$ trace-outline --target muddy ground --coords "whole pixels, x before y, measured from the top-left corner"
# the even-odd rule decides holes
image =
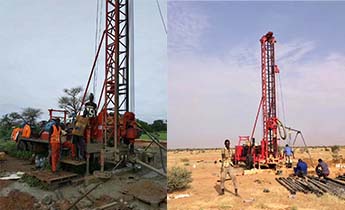
[[[140,170],[135,170],[125,167],[120,169],[116,170],[111,179],[106,181],[98,179],[92,176],[87,177],[81,182],[73,184],[69,183],[54,189],[42,189],[41,186],[30,186],[21,179],[16,181],[0,180],[0,210],[19,210],[23,209],[28,210],[34,209],[65,210],[75,201],[87,191],[99,183],[102,182],[99,186],[77,204],[75,209],[79,210],[84,209],[93,209],[111,203],[116,202],[115,206],[105,209],[121,209],[146,210],[166,209],[166,179],[156,173],[142,167]],[[0,162],[0,178],[19,171],[26,173],[32,170],[36,170],[33,164],[28,161],[20,160],[7,155],[6,160]],[[151,198],[160,197],[160,205],[153,199],[152,203],[146,201]],[[141,200],[141,195],[150,195],[150,197]],[[144,185],[145,188],[139,187]]]
[[[240,210],[263,209],[286,210],[329,210],[341,210],[345,209],[345,201],[328,194],[318,197],[314,194],[305,194],[298,192],[295,196],[291,196],[289,192],[274,179],[279,176],[286,177],[292,174],[293,169],[281,168],[283,172],[281,175],[276,175],[274,171],[269,169],[252,171],[253,174],[247,175],[243,175],[243,168],[237,168],[236,171],[239,188],[239,197],[235,196],[231,180],[225,183],[226,190],[224,196],[219,195],[220,188],[218,180],[219,180],[220,165],[213,162],[220,159],[220,150],[214,150],[205,150],[171,151],[168,152],[168,168],[175,166],[181,166],[185,167],[192,172],[193,181],[188,189],[168,194],[168,209],[178,210],[191,209],[203,210],[210,209],[236,209]],[[333,153],[330,148],[323,148],[311,148],[310,153],[313,161],[309,160],[308,154],[302,149],[296,149],[294,165],[299,157],[303,159],[309,164],[308,173],[315,174],[312,165],[316,166],[318,158],[322,158],[329,164],[332,178],[345,173],[345,146],[337,153]],[[270,192],[262,192],[266,189]]]

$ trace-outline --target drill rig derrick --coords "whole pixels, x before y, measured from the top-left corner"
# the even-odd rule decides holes
[[[282,157],[279,151],[279,146],[278,141],[280,140],[279,136],[283,139],[287,138],[285,128],[279,120],[277,116],[276,82],[276,76],[279,72],[279,68],[275,63],[275,46],[276,41],[273,32],[269,32],[260,38],[261,48],[261,73],[262,95],[252,131],[250,136],[240,136],[238,144],[235,148],[234,162],[245,161],[250,169],[254,163],[258,164],[275,165],[282,159]],[[254,134],[260,111],[262,111],[263,127],[263,137],[259,146],[255,146]],[[283,130],[284,134],[282,134],[281,129]],[[245,145],[241,143],[246,142]]]
[[[102,172],[97,175],[103,176],[105,160],[112,163],[116,164],[115,168],[127,161],[141,163],[136,158],[134,151],[134,141],[138,138],[141,131],[140,126],[136,121],[135,114],[129,110],[131,101],[130,100],[130,83],[131,82],[129,69],[130,61],[130,33],[131,16],[129,12],[134,0],[106,0],[105,9],[105,27],[96,54],[86,87],[82,102],[82,106],[85,102],[85,100],[100,52],[101,47],[105,48],[105,75],[102,90],[98,102],[97,108],[99,112],[96,118],[90,120],[89,127],[86,134],[87,151],[99,153]],[[88,165],[90,155],[87,153],[87,174],[89,170]],[[97,144],[93,144],[96,140]]]
[[[279,73],[278,67],[275,63],[275,56],[274,45],[276,41],[274,35],[273,37],[273,32],[269,32],[260,39],[261,45],[261,64],[262,72],[261,70],[262,78],[262,106],[263,128],[263,138],[261,142],[262,149],[261,156],[265,157],[267,163],[268,158],[278,158],[279,153],[278,146],[278,125],[276,95],[276,79],[275,74]]]

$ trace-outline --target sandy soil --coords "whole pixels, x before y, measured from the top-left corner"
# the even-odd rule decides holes
[[[214,161],[220,159],[220,150],[196,150],[192,151],[168,151],[168,168],[178,165],[183,166],[192,171],[192,175],[193,181],[188,189],[172,193],[168,195],[168,209],[196,209],[200,210],[213,209],[278,209],[285,210],[292,209],[305,210],[318,209],[316,210],[325,209],[340,210],[345,209],[345,201],[330,195],[326,195],[319,197],[313,194],[309,194],[297,193],[295,197],[290,196],[289,192],[285,188],[275,181],[275,178],[280,176],[275,175],[275,171],[267,169],[265,170],[258,170],[256,174],[242,175],[243,169],[236,169],[240,197],[237,197],[233,194],[234,190],[231,181],[227,181],[225,185],[226,189],[225,195],[221,196],[218,195],[220,188],[218,180],[219,179],[220,165],[214,163]],[[313,170],[316,163],[318,158],[322,158],[329,164],[332,177],[345,173],[345,148],[343,147],[336,157],[331,151],[325,151],[325,148],[318,148],[310,149],[310,153],[313,161],[309,161],[308,154],[301,149],[296,149],[295,164],[298,158],[304,159],[309,165],[309,174],[314,174]],[[282,167],[283,172],[282,176],[286,177],[292,173],[292,169],[287,169]],[[180,194],[187,194],[191,197],[177,198],[172,198]],[[337,163],[343,164],[344,168],[336,168]],[[266,187],[269,191],[268,193],[262,192]]]

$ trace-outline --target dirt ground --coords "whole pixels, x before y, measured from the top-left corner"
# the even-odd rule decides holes
[[[117,202],[116,206],[107,209],[142,210],[163,210],[167,208],[166,197],[166,179],[156,173],[142,167],[140,170],[134,170],[126,167],[116,170],[111,179],[100,185],[86,197],[77,204],[77,209],[93,209],[112,202]],[[53,190],[48,190],[30,186],[21,180],[12,181],[6,180],[0,180],[0,210],[5,210],[9,209],[14,210],[21,209],[25,210],[46,209],[62,210],[67,209],[70,205],[91,188],[102,181],[92,176],[86,177],[85,181],[80,184],[67,184]],[[19,171],[26,173],[36,168],[28,161],[20,160],[7,155],[6,160],[0,162],[0,177],[8,176]],[[162,202],[159,205],[155,203],[146,202],[136,197],[142,194],[154,195],[155,193],[159,193]],[[145,189],[135,190],[134,191],[139,193],[135,194],[129,190],[130,185],[134,189],[135,184],[145,181]]]
[[[17,190],[13,190],[5,197],[0,197],[0,209],[19,209],[17,210],[26,209],[33,209],[34,204],[35,202],[35,198],[29,194],[28,193],[24,193]],[[17,199],[12,199],[15,198]]]
[[[220,190],[219,179],[220,165],[213,162],[220,159],[220,150],[190,150],[188,151],[168,151],[168,168],[175,166],[183,166],[192,172],[193,181],[188,189],[168,194],[168,209],[180,210],[189,209],[196,209],[200,210],[213,209],[238,209],[249,210],[253,209],[300,210],[325,210],[329,209],[336,210],[340,210],[345,209],[345,201],[333,196],[327,194],[321,197],[311,194],[305,194],[298,192],[295,197],[291,196],[289,192],[274,179],[280,175],[275,175],[275,171],[268,169],[260,170],[256,170],[254,174],[243,175],[243,168],[236,169],[237,179],[239,187],[239,197],[235,196],[231,180],[225,183],[225,195],[221,196],[218,194]],[[324,149],[326,148],[311,148],[310,153],[313,161],[310,160],[308,155],[304,150],[299,148],[295,149],[295,155],[294,166],[299,158],[301,158],[308,163],[308,173],[313,174],[318,159],[321,158],[329,164],[331,173],[330,177],[334,178],[338,175],[345,173],[345,147],[342,147],[340,151],[336,154],[331,152],[330,148]],[[282,168],[283,173],[280,176],[286,177],[293,173],[293,169]],[[262,192],[266,188],[269,192]]]

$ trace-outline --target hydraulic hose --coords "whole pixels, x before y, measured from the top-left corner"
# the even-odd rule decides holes
[[[285,140],[287,137],[287,133],[285,127],[280,120],[277,119],[278,129],[279,135],[282,140]],[[282,135],[282,131],[283,129],[283,134],[285,135]]]

